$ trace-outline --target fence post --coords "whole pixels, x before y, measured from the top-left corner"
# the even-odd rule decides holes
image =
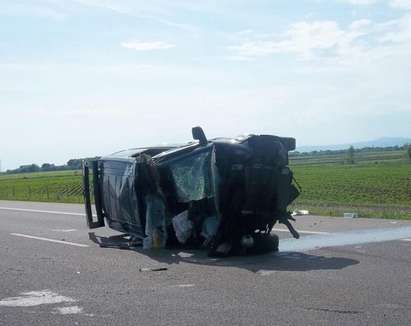
[[[47,185],[46,188],[47,200],[49,200],[49,189]]]

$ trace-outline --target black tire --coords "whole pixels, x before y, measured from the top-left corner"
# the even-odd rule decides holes
[[[271,252],[277,252],[279,249],[279,237],[275,234],[255,234],[253,235],[254,241],[254,245],[253,247],[248,249],[247,252],[249,254],[255,254],[255,255],[268,253]]]

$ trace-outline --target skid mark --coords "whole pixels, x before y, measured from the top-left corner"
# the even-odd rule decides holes
[[[323,308],[306,307],[302,309],[314,311],[331,313],[344,314],[360,314],[364,312],[360,310],[351,310],[341,309]]]

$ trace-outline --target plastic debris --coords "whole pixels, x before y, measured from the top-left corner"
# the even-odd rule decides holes
[[[139,268],[139,271],[142,272],[157,271],[165,271],[169,269],[165,267],[158,267],[156,268]]]
[[[296,210],[290,215],[295,216],[308,215],[310,214],[308,210]]]
[[[353,213],[344,213],[344,218],[358,218],[358,213],[357,213],[351,212]]]
[[[207,240],[210,240],[216,233],[219,225],[219,221],[217,217],[215,216],[208,216],[204,221],[202,225],[201,235]]]
[[[172,219],[172,223],[174,228],[177,239],[180,243],[185,244],[187,241],[192,235],[194,226],[192,222],[188,218],[188,212],[187,210],[177,215]]]

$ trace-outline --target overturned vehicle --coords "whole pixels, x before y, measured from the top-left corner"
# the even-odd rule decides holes
[[[293,219],[286,207],[300,194],[294,183],[292,173],[288,166],[288,151],[295,150],[295,139],[268,135],[249,135],[236,138],[219,138],[208,140],[200,127],[192,128],[193,141],[179,146],[167,146],[140,148],[118,152],[83,165],[84,194],[87,224],[89,228],[103,227],[107,223],[110,228],[128,234],[134,244],[139,243],[146,249],[180,246],[187,246],[193,248],[206,248],[211,256],[225,256],[233,254],[249,254],[278,249],[278,237],[270,233],[276,223],[285,224],[296,239],[300,236],[290,223]],[[92,195],[94,199],[96,217],[92,213]]]

